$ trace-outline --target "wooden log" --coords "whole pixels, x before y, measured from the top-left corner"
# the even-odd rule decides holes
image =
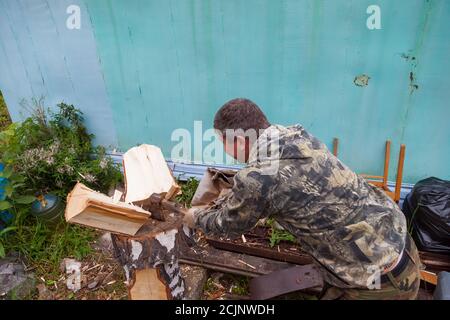
[[[130,299],[135,300],[158,300],[183,299],[184,295],[184,282],[180,273],[179,263],[180,243],[186,243],[186,241],[191,235],[190,230],[183,226],[182,221],[182,215],[178,213],[164,213],[165,217],[165,221],[159,221],[151,218],[134,236],[129,236],[116,234],[112,235],[112,240],[116,257],[124,269],[127,281]]]

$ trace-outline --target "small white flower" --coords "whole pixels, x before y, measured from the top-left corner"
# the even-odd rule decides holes
[[[94,183],[96,181],[96,177],[93,175],[89,173],[88,173],[84,175],[84,179],[88,182],[90,183]]]
[[[100,168],[104,169],[106,168],[108,164],[108,160],[106,158],[102,158],[99,164]]]

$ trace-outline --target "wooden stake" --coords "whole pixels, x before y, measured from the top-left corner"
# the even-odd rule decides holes
[[[338,153],[338,146],[339,142],[338,138],[334,138],[333,141],[333,155],[337,157]]]
[[[398,163],[397,170],[397,174],[395,188],[394,197],[394,201],[397,202],[400,200],[400,195],[402,183],[403,168],[404,164],[405,154],[405,149],[406,147],[403,143],[400,148],[399,158]]]
[[[383,188],[386,190],[388,190],[387,184],[388,180],[389,165],[390,159],[390,151],[391,141],[389,140],[386,141],[385,152],[384,173],[383,174]]]

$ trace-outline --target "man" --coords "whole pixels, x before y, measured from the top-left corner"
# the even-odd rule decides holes
[[[326,284],[322,299],[415,299],[419,288],[419,259],[417,249],[408,234],[404,215],[396,204],[381,190],[369,184],[329,152],[326,146],[299,125],[284,127],[280,125],[271,125],[257,105],[246,99],[234,99],[222,106],[215,115],[214,126],[228,154],[248,164],[236,174],[231,192],[219,199],[214,206],[204,209],[190,210],[185,219],[188,224],[202,230],[207,234],[236,237],[253,228],[260,218],[272,217],[285,229],[295,235],[302,249],[311,255],[319,267]],[[249,130],[257,131],[257,141],[251,141],[244,133]],[[229,135],[230,130],[238,130],[237,136]]]

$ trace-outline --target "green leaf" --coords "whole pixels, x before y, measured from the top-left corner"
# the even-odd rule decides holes
[[[14,189],[16,189],[20,187],[26,186],[26,184],[24,183],[16,183],[18,184],[14,183],[12,185]]]
[[[10,177],[9,180],[10,180],[16,183],[22,182],[26,179],[23,176],[17,173],[13,173]]]
[[[0,211],[6,210],[12,207],[11,203],[7,201],[3,200],[4,201],[0,201]]]
[[[12,185],[9,184],[5,186],[4,189],[4,190],[6,197],[11,197],[12,193],[13,195],[14,187],[13,189]]]
[[[0,172],[0,177],[6,178],[7,179],[11,176],[13,172],[12,167],[8,167],[10,166],[6,167]]]
[[[29,204],[35,201],[36,199],[36,197],[35,196],[27,195],[24,195],[20,196],[16,197],[18,198],[14,198],[14,201],[19,204]]]
[[[8,227],[0,231],[0,236],[1,236],[7,233],[8,232],[12,231],[17,229],[17,227],[11,227],[13,226],[9,227]]]
[[[4,258],[5,256],[5,252],[3,244],[0,242],[0,258]]]

